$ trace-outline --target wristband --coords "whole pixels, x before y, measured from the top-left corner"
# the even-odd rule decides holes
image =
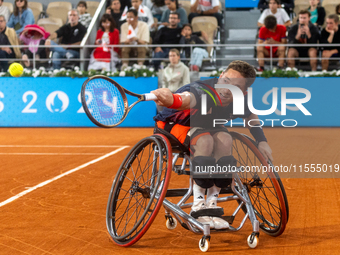
[[[265,136],[261,126],[255,126],[250,128],[250,132],[255,139],[257,143],[264,141],[267,142],[267,140]]]
[[[173,104],[169,107],[167,108],[173,109],[177,109],[181,107],[182,105],[182,97],[178,94],[173,94],[173,98],[174,100]]]

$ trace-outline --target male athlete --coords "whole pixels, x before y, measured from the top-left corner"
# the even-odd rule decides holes
[[[182,143],[189,146],[192,153],[192,168],[194,181],[193,192],[194,199],[191,213],[196,212],[202,209],[218,209],[217,200],[220,190],[230,185],[231,181],[230,174],[220,178],[220,175],[213,175],[210,178],[195,171],[201,169],[206,169],[210,166],[236,166],[236,160],[232,155],[232,138],[227,129],[223,125],[213,126],[214,119],[228,119],[243,118],[252,135],[258,143],[258,147],[266,160],[271,159],[272,161],[271,151],[259,122],[257,115],[250,112],[246,102],[245,104],[244,115],[233,115],[233,96],[229,89],[223,88],[215,88],[215,84],[230,84],[238,87],[242,91],[247,103],[247,89],[251,86],[255,79],[256,75],[254,68],[246,62],[240,61],[233,61],[223,73],[217,78],[191,83],[180,88],[173,94],[169,89],[163,88],[152,91],[157,97],[155,101],[158,105],[166,107],[164,110],[155,116],[156,125],[172,134]],[[210,228],[221,229],[229,228],[229,223],[218,217],[212,217],[204,216],[197,218],[199,222],[210,225]],[[202,106],[202,98],[204,94],[206,99],[206,107]],[[204,197],[207,189],[207,195],[206,200]],[[249,125],[248,120],[252,120]]]

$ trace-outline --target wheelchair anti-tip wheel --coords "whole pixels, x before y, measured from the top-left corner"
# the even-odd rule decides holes
[[[172,230],[176,228],[178,223],[176,219],[177,218],[169,217],[166,219],[166,225],[167,229]]]
[[[170,179],[172,164],[171,160],[172,150],[169,141],[162,135],[158,134],[145,138],[138,142],[131,150],[125,158],[118,171],[114,180],[108,200],[106,222],[108,231],[115,243],[121,246],[129,246],[135,243],[143,236],[150,226],[155,218],[161,206],[165,196]]]
[[[284,232],[289,216],[288,202],[284,188],[277,172],[273,171],[271,162],[267,162],[257,147],[256,143],[250,137],[234,132],[230,132],[233,138],[233,155],[237,161],[237,166],[241,168],[241,172],[238,173],[242,182],[247,188],[249,197],[250,197],[255,214],[260,224],[260,229],[267,234],[273,236],[279,236]],[[242,206],[242,210],[246,213],[246,206]]]

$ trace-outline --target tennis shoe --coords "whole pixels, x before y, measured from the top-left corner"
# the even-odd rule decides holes
[[[221,218],[217,217],[209,217],[212,219],[214,226],[214,228],[218,230],[221,229],[228,229],[229,227],[229,223]],[[207,208],[216,209],[222,207],[217,206],[217,201],[215,200],[210,200],[208,203]]]
[[[207,224],[210,225],[210,229],[214,228],[214,223],[212,219],[212,217],[206,216],[202,216],[197,218],[197,221],[203,224]],[[207,208],[205,204],[205,201],[201,201],[197,204],[192,206],[191,208],[191,212],[196,212],[200,210],[205,209]]]

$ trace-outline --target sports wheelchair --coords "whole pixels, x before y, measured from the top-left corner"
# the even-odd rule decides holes
[[[233,139],[233,155],[237,161],[237,170],[232,172],[232,181],[228,188],[221,190],[218,200],[219,206],[224,202],[234,200],[236,209],[230,216],[220,216],[229,222],[230,228],[223,230],[210,229],[209,225],[202,224],[183,210],[191,207],[193,203],[186,203],[193,193],[193,181],[190,171],[191,164],[190,151],[173,136],[166,131],[156,128],[154,135],[144,138],[133,147],[123,161],[115,177],[110,193],[107,206],[106,222],[108,231],[114,242],[120,246],[127,247],[137,242],[146,232],[151,225],[162,205],[165,209],[166,227],[171,230],[176,228],[179,223],[184,228],[198,234],[204,234],[198,243],[201,251],[206,252],[210,246],[210,232],[219,232],[238,231],[243,227],[247,219],[251,221],[253,231],[246,240],[250,248],[255,248],[259,242],[259,231],[275,237],[280,235],[284,232],[289,216],[288,202],[284,188],[278,174],[273,170],[271,162],[267,162],[258,149],[256,142],[246,135],[235,132],[230,132]],[[189,175],[189,189],[168,189],[170,178],[172,172],[178,175]],[[181,197],[178,203],[171,203],[166,197]],[[235,217],[241,212],[237,225],[233,225]],[[268,171],[257,171],[261,168],[265,167]]]

